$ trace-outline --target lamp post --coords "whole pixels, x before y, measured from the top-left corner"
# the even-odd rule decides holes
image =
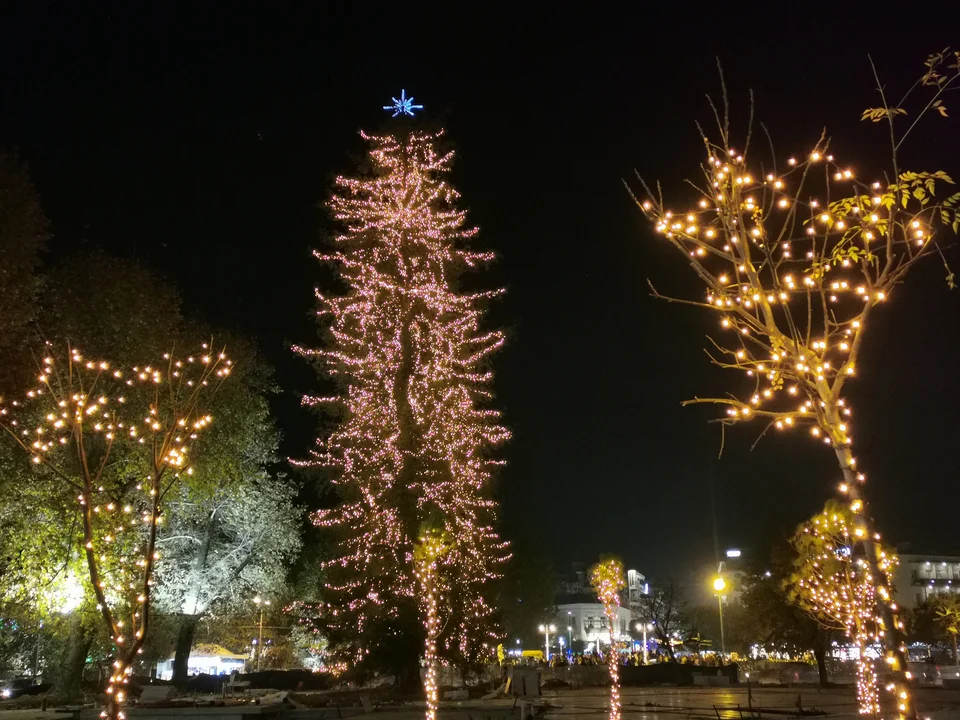
[[[643,653],[643,663],[644,665],[648,664],[648,640],[647,633],[651,626],[646,622],[636,624],[637,629],[642,631]]]
[[[723,594],[727,587],[726,582],[722,576],[717,576],[713,581],[713,588],[718,598],[718,603],[721,643],[721,657],[725,656],[725,647],[722,610],[723,598]]]
[[[541,624],[539,627],[539,631],[545,635],[545,654],[546,660],[548,663],[550,659],[549,638],[549,634],[556,631],[556,626],[552,624]]]
[[[568,643],[567,643],[570,650],[571,656],[572,654],[572,626],[568,625],[567,627],[568,637]]]
[[[264,610],[265,606],[270,606],[271,602],[256,596],[253,601],[260,609],[258,637],[256,657],[257,671],[258,673],[261,669],[263,626]]]

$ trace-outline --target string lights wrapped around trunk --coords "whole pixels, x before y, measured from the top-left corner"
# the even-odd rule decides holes
[[[619,622],[620,594],[626,586],[623,563],[615,559],[606,559],[592,567],[590,573],[591,584],[604,608],[610,631],[610,650],[607,660],[610,676],[610,701],[609,720],[621,720],[621,706],[619,672],[619,656],[615,630]]]
[[[488,360],[504,341],[502,333],[483,328],[485,306],[502,291],[461,292],[457,277],[494,259],[491,253],[471,250],[477,230],[466,223],[466,212],[455,207],[459,194],[444,180],[454,155],[437,149],[442,134],[413,131],[393,136],[362,135],[369,145],[369,171],[357,178],[340,177],[329,205],[344,231],[333,240],[333,250],[315,255],[335,269],[344,289],[341,295],[315,292],[326,344],[322,349],[295,348],[340,385],[337,395],[304,398],[305,405],[333,408],[339,423],[318,444],[306,464],[328,468],[342,501],[337,507],[315,513],[314,522],[337,535],[337,555],[322,563],[328,582],[318,618],[336,659],[352,662],[370,661],[386,640],[403,633],[403,619],[416,611],[420,584],[415,576],[414,545],[426,520],[433,517],[456,542],[437,569],[453,608],[436,651],[450,659],[472,662],[492,658],[498,639],[487,588],[510,553],[494,529],[496,505],[490,496],[490,478],[498,462],[491,451],[510,436],[497,411],[490,408],[492,376]]]
[[[420,600],[423,609],[425,632],[425,650],[424,654],[425,674],[424,686],[426,701],[426,720],[436,720],[439,700],[438,675],[437,639],[441,630],[438,605],[441,588],[439,584],[438,564],[450,551],[451,545],[447,537],[443,532],[425,531],[414,548],[414,571],[421,591]]]
[[[206,343],[197,354],[178,358],[168,353],[160,363],[123,369],[108,361],[86,359],[78,348],[49,344],[35,387],[28,391],[25,399],[0,405],[0,426],[28,454],[40,473],[65,486],[75,499],[81,520],[90,587],[111,640],[114,659],[106,690],[107,704],[100,717],[123,720],[127,685],[148,632],[158,527],[162,520],[163,500],[183,476],[194,473],[188,459],[197,439],[214,418],[204,409],[218,386],[231,373],[231,362],[224,352],[214,353]]]
[[[793,575],[788,583],[792,600],[809,612],[821,626],[842,631],[857,647],[857,691],[860,714],[877,716],[881,710],[877,672],[867,652],[881,642],[885,631],[876,596],[877,587],[889,587],[890,578],[898,560],[893,554],[880,547],[879,578],[874,577],[871,563],[856,549],[862,547],[857,540],[858,518],[843,504],[830,500],[823,511],[799,527],[791,542],[797,553]]]
[[[898,133],[893,119],[907,114],[902,107],[889,105],[878,81],[883,107],[865,110],[862,118],[889,123],[890,181],[861,182],[854,167],[839,160],[824,135],[809,151],[781,162],[773,151],[760,163],[752,160],[752,117],[743,150],[732,147],[726,88],[721,112],[716,112],[718,143],[703,136],[706,157],[694,207],[676,212],[665,205],[661,194],[640,181],[646,196],[636,201],[661,236],[681,253],[704,286],[703,295],[695,298],[665,298],[651,285],[653,296],[702,308],[716,315],[722,339],[712,339],[708,354],[715,365],[740,372],[743,380],[738,392],[716,397],[697,397],[684,404],[707,403],[723,407],[722,427],[758,419],[777,432],[802,429],[832,449],[843,477],[837,489],[853,518],[853,542],[862,549],[872,596],[877,599],[881,638],[886,648],[885,661],[895,680],[888,686],[902,718],[915,718],[898,611],[884,573],[880,537],[868,520],[864,487],[866,479],[853,454],[852,409],[845,398],[846,382],[855,377],[862,362],[863,341],[875,312],[890,300],[897,286],[919,260],[939,252],[934,238],[940,227],[960,229],[960,194],[948,188],[955,183],[944,171],[910,172],[899,167],[898,149],[923,114],[936,109],[946,116],[942,95],[960,79],[960,54],[944,51],[928,58],[925,74],[913,89],[930,90],[932,97],[923,103],[905,133]]]

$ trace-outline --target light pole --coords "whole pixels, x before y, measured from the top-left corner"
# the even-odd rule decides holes
[[[643,663],[644,665],[648,664],[648,641],[647,632],[651,628],[647,622],[637,623],[637,629],[642,630],[643,654]]]
[[[722,610],[723,598],[723,594],[727,587],[726,582],[722,576],[717,576],[713,582],[713,587],[718,599],[718,603],[721,643],[721,659],[725,654],[725,647]]]
[[[570,650],[571,656],[572,654],[572,626],[567,625],[568,639],[568,643],[567,643]]]
[[[260,672],[261,668],[263,628],[264,608],[266,606],[270,606],[270,601],[256,596],[252,601],[260,608],[259,625],[256,658],[257,668],[257,672]]]
[[[539,631],[545,635],[545,654],[546,660],[549,664],[550,657],[549,640],[549,634],[556,631],[556,626],[552,624],[547,625],[542,623],[539,627]]]

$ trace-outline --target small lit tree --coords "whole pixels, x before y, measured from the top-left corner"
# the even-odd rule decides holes
[[[437,639],[442,629],[439,614],[439,602],[442,591],[440,575],[437,567],[449,553],[452,544],[444,531],[430,530],[424,532],[414,548],[413,556],[414,564],[414,573],[419,585],[419,597],[422,608],[425,631],[424,659],[425,671],[426,720],[436,720],[439,697],[438,690],[438,670]]]
[[[899,638],[902,627],[889,587],[882,581],[877,533],[871,528],[865,510],[864,479],[852,451],[851,410],[844,397],[847,381],[856,374],[867,329],[871,326],[876,309],[890,299],[896,287],[919,260],[939,252],[934,236],[938,224],[959,229],[960,192],[939,199],[944,186],[954,184],[945,172],[910,172],[900,166],[899,149],[924,115],[935,110],[945,116],[943,94],[960,80],[960,53],[942,52],[928,57],[925,73],[896,106],[889,103],[885,90],[877,84],[883,106],[866,110],[861,118],[889,124],[891,168],[886,180],[861,183],[854,169],[834,155],[824,135],[805,156],[779,163],[772,149],[763,163],[753,162],[750,123],[742,152],[733,147],[725,88],[722,113],[716,112],[718,142],[703,136],[707,160],[702,167],[704,183],[692,185],[700,196],[694,209],[678,213],[666,208],[660,194],[643,185],[648,197],[637,201],[661,235],[682,253],[706,289],[700,299],[669,299],[713,311],[730,340],[712,341],[711,358],[716,365],[744,373],[746,384],[742,393],[686,401],[724,406],[724,426],[761,418],[769,429],[786,430],[803,426],[832,448],[844,477],[838,487],[856,520],[853,536],[864,547],[882,604],[887,661],[896,675],[895,691],[901,716],[915,717],[907,683],[904,650]],[[917,89],[930,89],[930,96],[903,133],[897,123]]]
[[[107,688],[108,704],[101,716],[121,720],[125,689],[148,630],[158,530],[164,500],[183,474],[193,473],[187,458],[197,437],[213,420],[204,407],[217,386],[232,370],[225,353],[212,353],[206,344],[198,355],[177,359],[168,354],[159,366],[140,366],[121,371],[106,361],[85,359],[78,349],[65,346],[59,354],[52,345],[42,363],[37,385],[26,393],[26,401],[14,401],[0,405],[0,426],[29,455],[39,474],[54,479],[75,496],[82,525],[82,540],[90,581],[100,614],[114,646],[114,664]]]
[[[609,716],[610,720],[620,720],[621,710],[619,671],[619,655],[615,638],[615,629],[618,625],[618,614],[620,603],[620,594],[626,586],[623,563],[616,559],[610,558],[600,562],[592,567],[590,573],[591,584],[604,608],[610,630],[611,650],[607,659],[610,675],[610,707]]]
[[[846,505],[830,500],[823,511],[799,526],[790,542],[797,553],[793,572],[786,582],[790,599],[810,614],[823,628],[843,631],[858,648],[857,673],[857,688],[860,714],[877,715],[880,711],[877,673],[866,653],[868,648],[880,642],[883,634],[883,622],[875,595],[878,587],[889,586],[891,573],[897,562],[893,555],[880,548],[880,561],[876,568],[865,557],[853,555],[858,542],[856,533],[860,520]],[[874,572],[882,573],[880,578],[874,577]]]

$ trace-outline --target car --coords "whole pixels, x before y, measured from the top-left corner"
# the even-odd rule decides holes
[[[960,680],[960,666],[956,665],[938,665],[937,668],[940,674],[941,682],[946,681],[954,681],[950,683],[953,685]]]
[[[0,696],[3,699],[14,699],[28,692],[34,685],[34,680],[31,678],[17,678],[0,683]]]
[[[922,661],[907,662],[907,669],[912,676],[911,683],[922,686],[938,686],[942,684],[942,680],[940,668],[934,664]]]

